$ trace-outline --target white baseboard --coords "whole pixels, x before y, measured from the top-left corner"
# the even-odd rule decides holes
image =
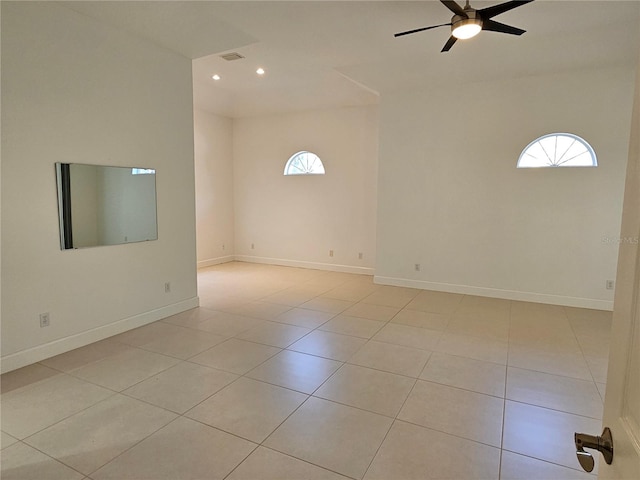
[[[374,275],[374,269],[369,267],[361,267],[355,266],[303,261],[252,256],[242,255],[235,255],[235,260],[243,262],[252,263],[267,264],[284,266],[304,268],[355,274],[370,275]]]
[[[1,373],[5,373],[46,359],[90,344],[124,332],[199,306],[199,300],[197,296],[186,300],[130,317],[67,337],[59,339],[21,351],[2,357],[0,369]]]
[[[234,261],[235,259],[234,255],[229,255],[220,257],[199,261],[197,263],[197,268],[202,268],[217,265]]]
[[[600,310],[613,311],[613,301],[602,300],[528,292],[515,291],[491,288],[451,284],[380,276],[374,276],[374,283],[379,284],[413,288],[451,293],[455,293],[488,297],[556,305]]]

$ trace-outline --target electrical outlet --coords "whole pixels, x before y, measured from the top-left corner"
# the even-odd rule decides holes
[[[615,286],[615,281],[613,280],[606,280],[606,289],[609,290],[614,290]]]
[[[421,265],[418,263],[417,262],[414,266],[415,271],[421,271]]]
[[[361,251],[358,255],[358,259],[362,260],[363,258],[363,254]]]
[[[255,247],[254,243],[251,243],[251,249],[255,249]]]
[[[46,327],[48,327],[50,324],[50,315],[47,311],[46,313],[42,313],[39,315],[40,325],[41,328]]]
[[[329,257],[333,257],[334,256],[334,252],[333,250],[329,250]]]
[[[170,282],[165,282],[165,293],[170,293],[171,289],[171,285]]]
[[[222,244],[222,249],[224,252],[225,248],[225,244]]]

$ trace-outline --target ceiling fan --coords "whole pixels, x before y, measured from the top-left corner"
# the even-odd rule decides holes
[[[452,34],[440,52],[448,52],[458,39],[467,39],[476,35],[482,30],[492,31],[514,35],[522,35],[526,31],[521,29],[492,20],[492,18],[498,15],[531,2],[532,0],[514,0],[481,9],[476,9],[472,8],[467,0],[464,9],[454,0],[439,0],[454,14],[449,23],[420,28],[394,34],[394,38],[444,26],[451,26]]]

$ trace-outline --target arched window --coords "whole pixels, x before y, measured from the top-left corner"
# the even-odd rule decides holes
[[[533,141],[525,148],[518,159],[517,168],[558,167],[597,167],[597,159],[593,148],[583,139],[575,135],[568,133],[551,133],[543,136]]]
[[[322,162],[318,156],[313,153],[306,151],[302,151],[293,155],[287,162],[284,169],[284,175],[315,175],[317,174],[322,175],[326,173]]]

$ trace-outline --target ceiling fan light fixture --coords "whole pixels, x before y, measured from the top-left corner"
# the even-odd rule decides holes
[[[482,20],[479,18],[464,18],[457,21],[452,24],[452,35],[458,39],[468,39],[473,37],[477,35],[482,29]]]
[[[518,36],[527,32],[522,29],[492,20],[492,18],[501,14],[519,7],[531,2],[535,0],[508,0],[500,4],[490,6],[480,9],[476,9],[470,6],[470,1],[466,0],[464,8],[454,0],[439,0],[448,10],[454,14],[450,23],[429,26],[396,33],[393,37],[399,37],[429,30],[440,27],[451,26],[451,35],[440,52],[444,53],[448,52],[458,39],[468,39],[477,35],[480,31],[484,30]]]

